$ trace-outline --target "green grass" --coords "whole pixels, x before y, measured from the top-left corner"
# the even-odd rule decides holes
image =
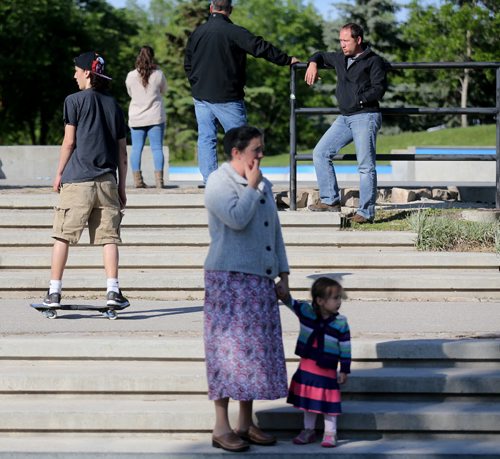
[[[496,125],[491,124],[470,127],[466,128],[451,128],[433,132],[408,132],[395,135],[379,135],[377,141],[377,152],[383,154],[387,154],[394,150],[401,149],[405,149],[409,147],[428,146],[494,146],[496,143]],[[262,164],[267,167],[278,166],[288,166],[290,158],[288,153],[280,155],[265,157]],[[191,161],[171,161],[169,165],[176,166],[196,166],[195,160]],[[351,144],[343,149],[341,153],[354,153],[354,146]],[[309,164],[312,162],[300,162],[300,164]],[[353,164],[346,161],[341,164]],[[267,139],[267,142],[272,142],[272,139]],[[314,145],[311,145],[311,152]]]
[[[445,212],[433,209],[426,209],[412,213],[408,218],[412,230],[417,233],[416,248],[420,250],[429,251],[495,251],[500,252],[500,224],[497,222],[480,222],[468,221],[461,219],[459,211],[451,212]]]
[[[358,224],[347,221],[344,230],[363,231],[414,231],[417,235],[415,245],[418,250],[427,251],[458,251],[465,252],[476,251],[500,253],[500,222],[476,222],[464,220],[460,209],[422,209],[420,210],[383,210],[377,211],[373,224]]]
[[[496,142],[496,125],[492,124],[462,128],[453,128],[432,132],[408,132],[395,135],[380,135],[377,139],[377,152],[381,154],[389,154],[393,150],[405,149],[409,147],[436,146],[495,146]],[[278,156],[265,157],[263,161],[263,166],[283,166],[289,164],[289,154],[276,155]],[[354,147],[351,143],[342,150],[342,154],[354,154]],[[311,162],[300,161],[300,164],[310,164]],[[351,162],[345,161],[341,164],[350,164]]]

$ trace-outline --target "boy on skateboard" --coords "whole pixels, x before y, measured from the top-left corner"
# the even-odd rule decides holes
[[[75,58],[75,79],[80,91],[65,98],[63,116],[65,129],[58,166],[52,189],[59,194],[59,202],[55,210],[53,229],[54,244],[52,254],[50,286],[43,303],[47,307],[59,307],[61,303],[62,278],[67,260],[70,243],[76,244],[79,240],[84,227],[88,223],[91,244],[103,245],[104,266],[107,278],[107,306],[125,307],[130,303],[121,293],[118,278],[118,264],[119,256],[117,244],[121,242],[120,236],[121,212],[126,204],[126,193],[125,189],[127,168],[126,127],[123,113],[116,101],[107,91],[110,78],[104,74],[104,59],[95,52],[86,52]]]

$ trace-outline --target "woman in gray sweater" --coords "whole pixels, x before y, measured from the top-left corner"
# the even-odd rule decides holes
[[[288,264],[278,216],[270,182],[263,177],[259,165],[264,153],[263,135],[256,127],[243,126],[228,131],[224,138],[224,150],[229,160],[209,176],[205,192],[205,204],[207,209],[211,242],[205,265],[204,333],[209,399],[214,400],[216,417],[212,440],[213,446],[231,451],[243,451],[249,448],[249,443],[270,445],[276,442],[275,437],[260,430],[252,421],[252,400],[270,400],[287,396],[287,381],[280,320],[276,291],[288,292]],[[240,401],[238,424],[233,432],[228,419],[228,404],[230,398]]]

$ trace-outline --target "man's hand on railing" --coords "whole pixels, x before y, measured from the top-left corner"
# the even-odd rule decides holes
[[[306,83],[310,86],[312,85],[319,79],[318,74],[317,64],[314,62],[309,62],[305,75],[304,79]]]

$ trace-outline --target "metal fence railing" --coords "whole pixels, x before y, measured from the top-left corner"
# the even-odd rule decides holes
[[[422,62],[418,63],[392,63],[388,64],[389,71],[403,69],[483,69],[492,68],[496,69],[496,107],[441,107],[437,108],[423,107],[380,108],[383,114],[394,115],[444,115],[448,114],[487,115],[496,116],[496,155],[490,155],[452,155],[448,154],[444,155],[436,154],[431,155],[399,154],[377,154],[377,160],[406,161],[496,161],[496,208],[500,210],[500,62]],[[336,108],[331,107],[315,108],[302,108],[297,106],[296,91],[296,82],[297,70],[307,68],[305,62],[291,66],[290,85],[290,195],[290,210],[296,210],[297,192],[297,161],[312,160],[312,154],[297,154],[297,124],[296,119],[297,115],[310,115],[337,114],[341,112]],[[352,154],[343,154],[335,156],[335,161],[355,160],[356,156]]]

